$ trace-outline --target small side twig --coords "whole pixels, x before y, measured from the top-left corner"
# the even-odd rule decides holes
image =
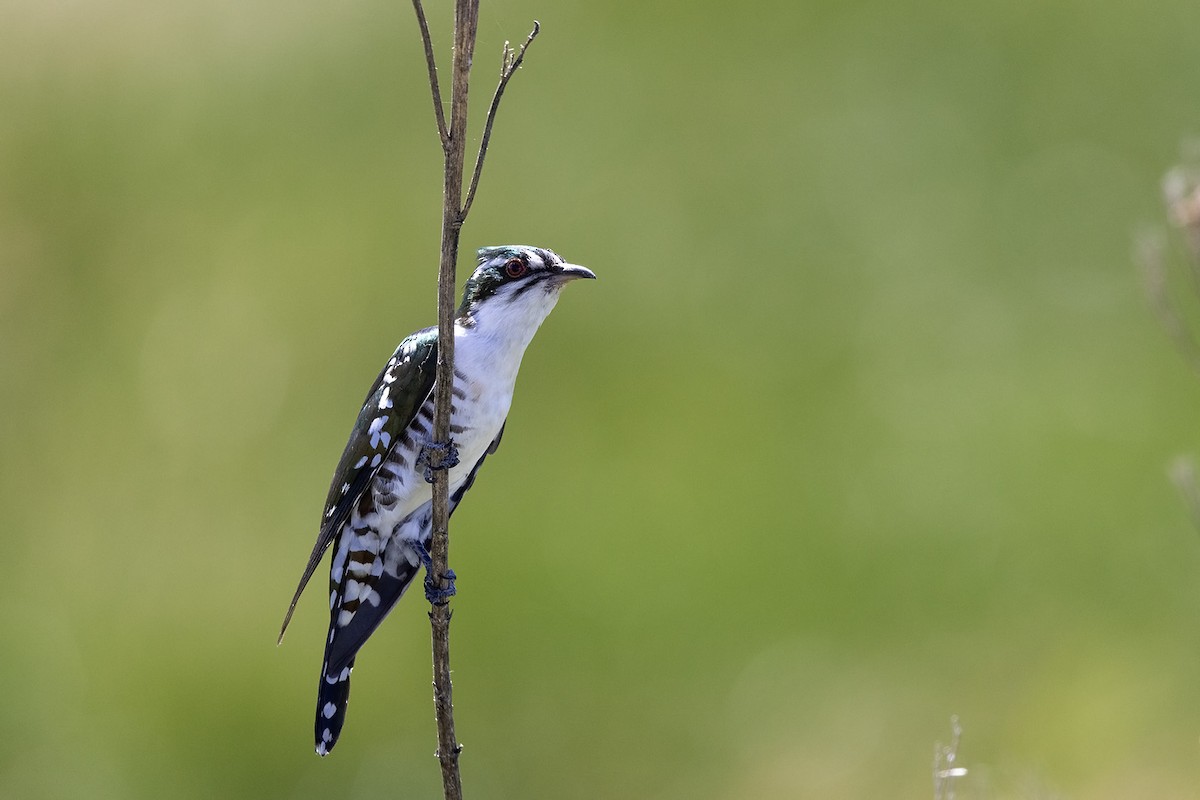
[[[449,148],[449,141],[439,84],[437,76],[437,69],[431,37],[422,4],[419,0],[413,0],[413,5],[417,18],[423,43],[435,115],[440,139],[444,151]]]
[[[518,51],[514,52],[507,41],[504,45],[499,83],[493,96],[486,118],[485,125],[472,177],[462,210],[462,216],[465,218],[473,202],[481,174],[494,122],[502,96],[510,79],[522,63],[526,50],[540,32],[540,23],[534,19],[533,27],[527,38]]]

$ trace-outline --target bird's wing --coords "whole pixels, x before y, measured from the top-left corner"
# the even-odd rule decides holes
[[[357,531],[350,528],[340,532],[334,564],[345,564],[339,580],[335,582],[331,574],[331,617],[330,634],[326,644],[319,687],[315,725],[316,752],[322,756],[328,754],[336,743],[344,723],[348,701],[350,677],[358,651],[391,611],[418,573],[419,566],[410,554],[410,548],[394,536],[384,545],[378,532],[368,529]],[[462,483],[450,497],[450,514],[456,509],[475,478],[486,457],[497,451],[504,429],[504,425]],[[431,530],[427,511],[421,526],[425,534],[422,544],[428,550]]]
[[[340,583],[330,587],[335,597],[331,629],[337,632],[327,642],[324,673],[336,675],[351,663],[358,651],[400,599],[419,570],[419,565],[402,557],[387,560],[394,565],[394,574],[383,568],[384,554],[379,552],[381,543],[377,534],[366,532],[361,536],[351,531],[352,541],[343,541],[339,544],[364,563],[348,564]],[[503,431],[503,427],[465,479],[449,498],[449,511],[453,513],[474,481],[475,477],[487,456],[497,451]],[[366,603],[354,600],[348,605],[345,601],[345,583],[351,576],[352,568],[356,580],[365,588],[359,590],[364,596],[368,588],[378,595]],[[422,544],[428,551],[431,535],[431,528],[426,517],[423,527],[425,534]],[[406,546],[394,538],[386,546],[400,549]],[[348,611],[348,619],[341,624],[340,610]]]
[[[339,534],[359,498],[368,487],[391,450],[431,392],[434,383],[437,355],[437,328],[426,328],[407,337],[397,348],[369,391],[332,480],[318,537],[284,619],[280,635],[280,642],[303,590],[315,571],[324,553]]]

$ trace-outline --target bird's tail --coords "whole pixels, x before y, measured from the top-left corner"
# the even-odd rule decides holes
[[[416,556],[393,552],[387,556],[377,553],[378,545],[362,538],[346,540],[350,543],[335,555],[334,570],[341,570],[338,559],[348,564],[330,598],[331,620],[319,685],[315,724],[316,751],[321,756],[328,754],[335,744],[344,724],[349,693],[349,678],[358,651],[402,596],[417,572]],[[390,559],[396,565],[390,573],[384,562]],[[397,541],[388,547],[409,548],[404,543]]]
[[[331,672],[328,661],[324,664],[318,691],[315,726],[316,753],[321,756],[328,755],[336,743],[344,723],[348,704],[350,688],[350,676],[354,663],[352,658],[347,666],[340,670]]]

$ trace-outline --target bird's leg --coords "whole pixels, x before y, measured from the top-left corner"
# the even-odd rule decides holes
[[[431,604],[438,605],[445,605],[451,597],[456,596],[456,573],[451,569],[447,569],[442,577],[449,583],[445,589],[440,588],[434,579],[431,571],[432,563],[430,555],[422,542],[416,541],[411,544],[426,572],[424,584],[426,597]]]
[[[433,471],[445,471],[459,464],[458,449],[452,440],[444,442],[435,442],[431,440],[423,442],[416,460],[416,467],[424,467],[423,477],[427,483],[433,483]],[[430,455],[434,453],[439,454],[436,466],[431,463]]]

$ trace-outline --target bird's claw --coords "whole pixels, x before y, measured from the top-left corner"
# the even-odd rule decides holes
[[[433,475],[434,471],[446,471],[459,464],[459,455],[455,443],[451,440],[444,442],[435,442],[430,440],[423,443],[416,459],[416,466],[424,468],[423,476],[427,483],[433,483],[434,479]],[[434,453],[438,454],[436,466],[431,461],[431,457]]]
[[[448,569],[442,577],[448,582],[445,588],[441,588],[427,569],[425,580],[425,592],[428,602],[432,605],[446,605],[450,598],[456,595],[456,587],[455,583],[456,575],[452,569]]]
[[[434,579],[431,571],[432,561],[429,552],[421,542],[415,542],[414,547],[420,561],[426,572],[424,583],[426,599],[433,605],[445,605],[451,597],[456,595],[456,588],[455,581],[457,576],[452,569],[447,569],[442,578],[448,583],[444,589],[439,585],[440,581]]]

